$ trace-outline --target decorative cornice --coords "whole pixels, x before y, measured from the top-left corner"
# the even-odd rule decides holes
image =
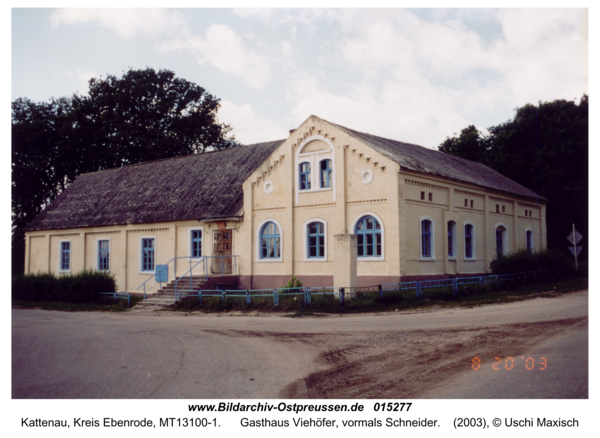
[[[417,181],[406,179],[405,180],[406,185],[411,185],[429,189],[443,191],[448,192],[449,188],[448,187],[440,186],[428,183]]]
[[[460,194],[468,196],[476,197],[481,198],[485,198],[485,195],[477,193],[466,191],[458,189],[454,189],[455,193],[456,194]]]

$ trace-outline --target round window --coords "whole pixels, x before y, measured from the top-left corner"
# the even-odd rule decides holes
[[[373,179],[373,174],[370,170],[366,170],[362,172],[362,174],[361,178],[363,183],[366,184],[370,183]]]
[[[266,181],[264,185],[264,189],[265,193],[269,194],[273,192],[274,187],[273,183],[270,181]]]

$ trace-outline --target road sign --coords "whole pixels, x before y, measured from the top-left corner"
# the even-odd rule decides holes
[[[583,237],[578,231],[574,230],[574,232],[569,233],[569,235],[567,237],[568,241],[572,244],[576,244],[580,242]],[[575,239],[573,239],[573,236],[575,236]]]
[[[568,248],[570,251],[574,256],[574,257],[578,257],[583,247],[582,245],[577,245],[576,254],[573,246],[569,246]]]

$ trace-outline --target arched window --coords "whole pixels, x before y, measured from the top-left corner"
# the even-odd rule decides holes
[[[311,189],[311,168],[310,163],[306,162],[304,162],[300,164],[300,171],[299,175],[300,179],[300,190],[307,190]]]
[[[320,187],[325,188],[332,187],[331,175],[332,171],[332,159],[326,159],[321,161],[320,162]]]
[[[357,243],[358,257],[382,257],[381,225],[373,216],[363,216],[357,223],[355,229],[355,233],[357,236]]]
[[[429,220],[421,220],[421,256],[424,258],[432,258],[432,252],[431,248],[432,244],[432,222]]]
[[[278,226],[273,222],[268,222],[261,228],[261,259],[277,259],[281,257],[280,234]]]
[[[469,259],[474,257],[474,228],[472,224],[465,224],[465,258]]]
[[[497,257],[500,257],[506,254],[505,239],[506,228],[503,226],[497,226],[496,229],[496,253]]]
[[[324,224],[321,222],[312,222],[307,225],[307,229],[308,243],[307,241],[308,249],[308,258],[323,258],[325,255],[325,241]]]
[[[447,225],[448,243],[448,257],[456,257],[456,236],[455,238],[456,230],[456,223],[453,221],[449,221]]]
[[[526,239],[527,251],[531,253],[534,253],[533,234],[531,230],[527,230],[526,233]]]

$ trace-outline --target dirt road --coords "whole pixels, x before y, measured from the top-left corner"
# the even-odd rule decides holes
[[[588,292],[583,291],[560,296],[470,309],[437,310],[411,313],[399,312],[371,315],[315,317],[291,319],[275,315],[241,316],[192,315],[187,317],[166,312],[147,314],[68,313],[13,309],[13,398],[387,398],[391,399],[451,397],[456,398],[548,398],[586,398],[588,389],[587,356],[588,322]],[[496,359],[517,358],[513,370],[503,361],[499,372],[492,368]],[[571,379],[572,384],[556,389],[556,375]],[[481,358],[480,370],[473,370],[473,357]],[[518,394],[506,389],[507,382],[522,391]],[[532,364],[529,357],[536,361],[537,369],[528,369]],[[546,358],[546,368],[541,369],[542,357]]]

